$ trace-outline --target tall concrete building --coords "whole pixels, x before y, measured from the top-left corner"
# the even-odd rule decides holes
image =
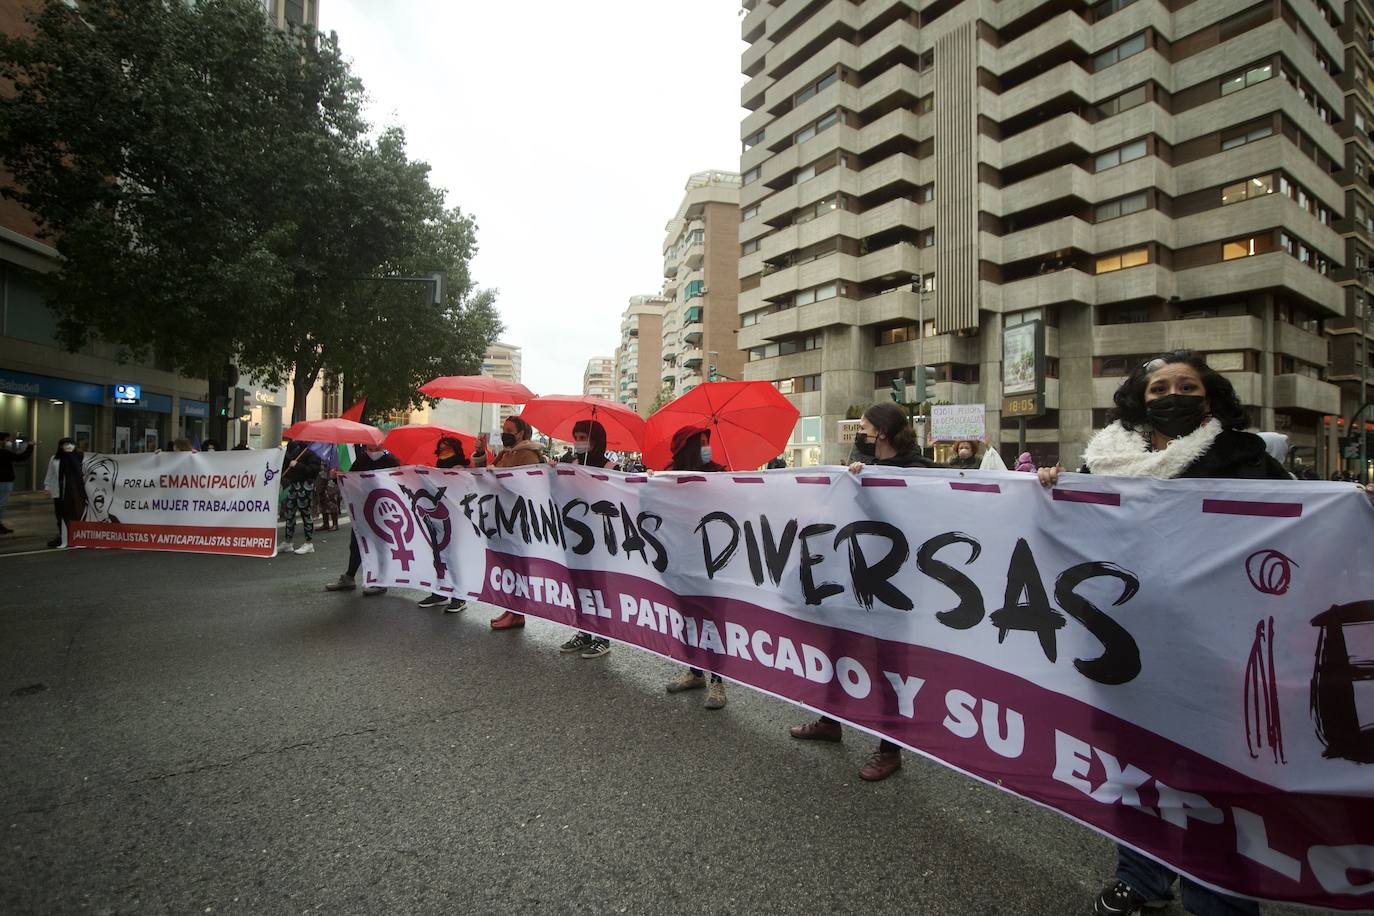
[[[306,26],[318,29],[319,23],[319,7],[321,0],[263,0],[264,7],[269,17],[279,29],[290,25],[301,27]]]
[[[610,400],[618,400],[615,384],[615,360],[611,357],[594,357],[588,361],[584,371],[582,393],[586,395],[604,398]]]
[[[647,419],[658,392],[657,377],[661,359],[661,343],[664,314],[670,303],[662,297],[654,295],[638,295],[631,298],[622,316],[620,327],[620,342],[615,351],[614,370],[613,399],[625,404]]]
[[[736,337],[739,317],[736,305],[739,292],[739,206],[740,176],[734,172],[708,171],[694,174],[686,182],[684,196],[673,218],[666,224],[663,297],[667,300],[662,329],[662,370],[655,387],[679,396],[709,378],[713,364],[719,379],[742,379],[743,359]]]
[[[1105,424],[1112,393],[1128,370],[1165,349],[1195,348],[1232,381],[1258,428],[1285,430],[1300,453],[1326,470],[1332,459],[1322,419],[1341,411],[1341,393],[1328,377],[1327,333],[1348,324],[1355,292],[1340,288],[1348,275],[1345,129],[1369,87],[1343,95],[1339,79],[1368,48],[1367,27],[1350,25],[1357,4],[1316,3],[1299,16],[1285,3],[994,2],[990,0],[777,2],[744,0],[741,187],[740,345],[748,354],[745,377],[773,381],[796,402],[827,463],[845,459],[836,428],[851,408],[887,398],[891,380],[913,381],[918,365],[934,368],[936,400],[986,405],[991,439],[1015,447],[1017,421],[1003,414],[1003,330],[1038,319],[1044,326],[1043,412],[1025,421],[1035,457],[1074,465],[1091,433]],[[1369,154],[1362,127],[1349,142]]]

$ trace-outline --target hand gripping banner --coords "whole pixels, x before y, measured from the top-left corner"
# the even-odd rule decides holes
[[[1078,820],[1216,889],[1249,896],[1343,909],[1374,907],[1374,562],[1374,506],[1350,484],[1211,480],[1156,481],[1066,474],[1052,491],[1025,474],[867,468],[858,477],[836,467],[753,473],[626,475],[580,468],[536,467],[478,471],[413,468],[347,475],[342,488],[362,547],[366,582],[454,594],[590,631],[723,676],[852,724]]]
[[[276,544],[276,515],[283,452],[280,448],[202,453],[177,452],[131,455],[86,454],[81,467],[85,498],[82,518],[67,525],[67,546],[232,554],[266,557],[274,556]]]

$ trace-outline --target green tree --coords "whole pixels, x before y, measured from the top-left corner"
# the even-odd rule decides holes
[[[660,389],[651,406],[650,411],[651,415],[656,412],[668,403],[674,399],[674,391],[671,386],[665,385]]]

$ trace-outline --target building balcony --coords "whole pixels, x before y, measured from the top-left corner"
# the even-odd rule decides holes
[[[691,270],[696,270],[701,267],[704,259],[704,241],[696,241],[685,250],[683,260],[686,267]]]
[[[704,333],[704,324],[697,322],[685,326],[682,333],[682,338],[685,343],[699,347]]]
[[[1210,351],[1246,350],[1259,351],[1263,349],[1263,327],[1260,317],[1246,316],[1203,318],[1097,326],[1093,328],[1093,353],[1100,356],[1154,354],[1180,349],[1204,349]]]
[[[694,347],[683,351],[680,357],[680,363],[684,368],[695,369],[701,366],[704,359],[704,352],[699,348]]]
[[[1341,410],[1340,388],[1334,384],[1304,375],[1294,374],[1280,374],[1273,377],[1273,407],[1279,409],[1290,409],[1305,410],[1322,414],[1340,414]]]

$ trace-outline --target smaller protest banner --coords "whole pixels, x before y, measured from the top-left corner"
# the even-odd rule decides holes
[[[935,405],[931,407],[931,439],[935,441],[982,440],[986,433],[985,414],[986,410],[984,404],[958,404],[954,405]]]
[[[67,525],[67,546],[230,554],[269,557],[276,550],[276,508],[283,454],[281,449],[200,453],[178,452],[132,455],[86,454],[82,467],[85,501],[82,518]]]

